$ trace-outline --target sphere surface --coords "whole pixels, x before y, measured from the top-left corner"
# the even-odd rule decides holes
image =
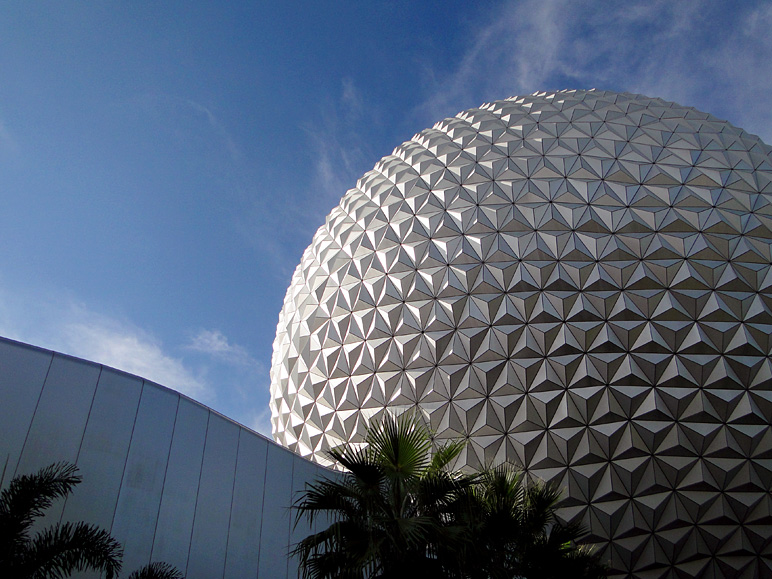
[[[531,474],[566,488],[563,518],[582,521],[618,571],[644,576],[732,572],[733,577],[771,574],[772,474],[772,314],[772,150],[754,136],[712,116],[659,99],[601,91],[566,91],[511,98],[464,112],[416,135],[382,160],[347,193],[316,234],[295,273],[280,315],[272,365],[272,418],[274,439],[298,453],[326,464],[325,449],[361,439],[368,422],[388,412],[420,409],[439,439],[469,438],[462,463],[474,468],[506,461],[518,462]]]

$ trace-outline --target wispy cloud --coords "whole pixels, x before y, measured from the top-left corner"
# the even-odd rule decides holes
[[[135,374],[186,394],[199,401],[209,401],[212,393],[205,381],[183,363],[181,359],[172,356],[165,352],[162,344],[146,332],[108,318],[89,314],[81,321],[69,321],[60,327],[58,334],[61,351],[69,353]]]
[[[320,120],[319,124],[305,129],[315,154],[314,175],[314,186],[322,194],[317,198],[321,201],[310,212],[308,207],[303,208],[306,216],[321,224],[326,215],[348,189],[352,188],[360,176],[368,169],[367,165],[371,158],[370,149],[366,139],[357,129],[364,110],[364,98],[352,78],[344,78],[341,82],[340,94],[337,100],[324,104],[319,116]]]
[[[112,111],[116,121],[124,123],[127,128],[127,138],[123,139],[124,144],[129,143],[138,148],[140,153],[150,151],[165,158],[170,165],[184,168],[184,162],[196,162],[195,173],[215,177],[223,183],[222,193],[233,195],[239,187],[240,170],[244,160],[244,155],[230,128],[221,119],[213,108],[195,100],[163,92],[149,92],[124,98],[113,103]]]
[[[201,114],[205,117],[210,128],[220,140],[228,151],[233,162],[240,162],[242,159],[242,154],[240,149],[226,128],[210,109],[199,103],[185,98],[183,102],[194,111]]]
[[[248,208],[238,223],[239,232],[260,252],[261,259],[273,259],[274,271],[281,271],[281,285],[288,281],[299,260],[299,253],[311,240],[311,234],[324,223],[325,218],[362,174],[373,166],[374,155],[369,140],[372,136],[372,127],[366,132],[361,130],[363,123],[369,125],[372,115],[370,109],[365,119],[367,100],[352,78],[343,78],[336,97],[319,102],[315,122],[304,125],[305,147],[310,164],[299,174],[288,177],[286,187],[279,196],[273,191],[253,191]]]
[[[6,155],[16,153],[18,150],[18,144],[16,138],[14,137],[4,121],[0,118],[0,154]]]
[[[342,80],[342,91],[340,100],[343,107],[343,111],[346,118],[350,121],[354,121],[359,119],[363,112],[364,104],[361,93],[354,83],[353,79],[347,77]]]
[[[772,20],[772,6],[761,2],[739,3],[731,8],[707,1],[687,0],[681,2],[637,0],[623,3],[579,2],[564,0],[529,0],[522,2],[502,2],[487,21],[468,31],[469,42],[452,73],[440,78],[428,69],[427,98],[417,112],[430,123],[486,101],[542,90],[569,88],[595,88],[638,92],[661,97],[712,112],[768,138],[772,137],[772,111],[766,97],[772,87],[772,41],[768,33]]]
[[[267,404],[263,409],[254,413],[252,419],[247,421],[245,425],[269,438],[272,436],[271,415],[270,407]]]
[[[21,297],[17,291],[12,298],[0,292],[0,335],[113,367],[145,378],[176,390],[203,402],[210,402],[215,394],[200,373],[187,366],[182,359],[167,352],[160,340],[129,322],[92,311],[83,305],[67,298],[49,297]]]
[[[268,400],[269,383],[267,367],[253,356],[247,349],[231,340],[220,330],[200,329],[183,348],[187,351],[196,354],[202,375],[209,377],[211,382],[217,385],[220,403],[232,409],[229,416],[265,435],[270,437],[271,430]]]
[[[230,343],[227,337],[220,330],[204,330],[202,329],[194,336],[186,346],[187,349],[212,356],[227,363],[242,366],[258,366],[258,361],[248,353],[246,349],[239,345]]]
[[[470,39],[466,52],[462,54],[453,73],[445,77],[437,78],[430,69],[424,77],[430,78],[433,85],[428,87],[429,97],[420,107],[426,116],[438,120],[486,100],[493,100],[524,92],[528,93],[543,87],[546,78],[559,72],[569,64],[560,56],[569,30],[563,22],[571,4],[564,0],[532,0],[518,3],[503,3],[494,11],[491,19],[478,28],[467,31]]]
[[[207,405],[269,437],[271,429],[268,405],[268,370],[243,347],[234,343],[220,330],[200,330],[185,343],[177,347],[166,345],[151,333],[120,317],[98,313],[69,296],[11,291],[0,288],[0,335],[119,369],[171,388]]]
[[[766,3],[742,14],[738,24],[710,54],[710,66],[716,71],[715,79],[720,80],[720,84],[727,108],[731,108],[734,122],[750,131],[758,134],[768,143],[772,142],[772,108],[769,95],[772,94],[772,37],[769,32],[772,28],[772,4]]]

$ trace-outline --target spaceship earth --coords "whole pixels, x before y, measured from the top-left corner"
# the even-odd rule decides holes
[[[542,93],[493,102],[444,120],[396,148],[349,190],[315,235],[293,277],[279,320],[270,377],[273,438],[297,453],[327,465],[326,448],[360,441],[368,423],[386,413],[418,411],[439,439],[468,439],[460,465],[475,468],[509,461],[564,489],[563,519],[581,521],[616,573],[636,577],[719,576],[772,578],[772,314],[772,149],[757,137],[703,112],[656,98],[592,90]]]

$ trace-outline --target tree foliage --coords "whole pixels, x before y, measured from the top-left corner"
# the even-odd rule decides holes
[[[390,417],[367,431],[364,445],[335,448],[328,454],[347,470],[343,475],[312,482],[295,502],[296,525],[304,518],[327,527],[299,542],[292,551],[300,560],[304,578],[393,578],[411,576],[471,579],[578,577],[605,577],[605,568],[591,550],[576,543],[583,533],[579,525],[563,524],[554,515],[560,494],[555,488],[539,483],[528,483],[522,472],[507,464],[470,475],[449,468],[463,449],[463,443],[453,441],[433,450],[430,432],[414,416],[402,415],[398,420]]]
[[[497,467],[483,470],[460,502],[461,510],[456,514],[465,526],[468,534],[464,552],[459,555],[459,566],[465,570],[460,576],[472,579],[509,579],[515,577],[547,579],[570,577],[579,579],[605,577],[606,569],[592,549],[576,543],[586,532],[576,523],[563,523],[555,516],[561,493],[556,488],[538,481],[528,482],[523,472],[510,464],[502,464]]]
[[[131,573],[128,579],[184,579],[183,575],[176,567],[164,562],[154,562]]]
[[[450,471],[447,467],[460,453],[462,446],[456,443],[447,444],[431,454],[431,440],[417,422],[406,417],[399,420],[389,419],[368,431],[364,448],[347,447],[331,450],[330,455],[349,471],[342,479],[331,478],[311,483],[306,491],[295,503],[296,523],[305,516],[312,525],[319,517],[330,524],[326,529],[303,540],[294,549],[306,577],[379,578],[404,577],[416,573],[429,577],[443,576],[436,550],[439,544],[452,544],[460,539],[463,530],[449,521],[453,503],[460,491],[472,481],[470,476]]]

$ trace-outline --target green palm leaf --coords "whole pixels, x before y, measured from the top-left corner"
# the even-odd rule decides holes
[[[412,477],[420,476],[429,464],[430,458],[431,440],[426,429],[421,427],[415,416],[406,413],[395,419],[387,414],[382,423],[375,427],[368,430],[366,440],[370,448],[384,469],[387,475],[405,479]]]
[[[558,522],[555,513],[561,493],[555,488],[538,482],[529,482],[521,470],[508,463],[476,473],[454,472],[450,468],[465,446],[463,441],[453,441],[432,449],[432,435],[417,415],[404,414],[397,419],[390,416],[368,429],[363,447],[340,447],[328,454],[347,470],[338,478],[328,478],[309,484],[294,504],[296,526],[304,517],[312,524],[326,516],[328,527],[300,541],[293,550],[305,578],[399,578],[403,577],[477,579],[493,579],[569,577],[586,578],[604,577],[605,569],[592,551],[576,543],[584,532],[579,525]]]

